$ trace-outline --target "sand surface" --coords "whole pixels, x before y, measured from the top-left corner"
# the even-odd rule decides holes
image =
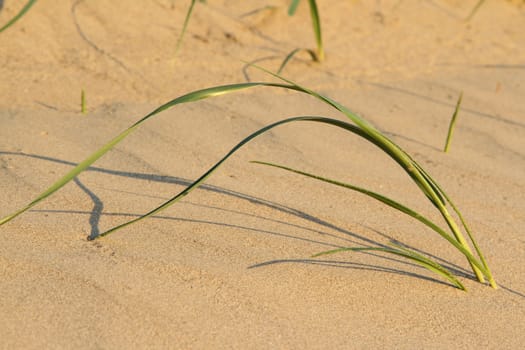
[[[419,161],[455,201],[470,224],[500,286],[498,291],[475,281],[466,261],[453,247],[423,225],[360,194],[256,164],[249,160],[272,161],[351,183],[388,195],[445,225],[431,205],[401,169],[377,149],[354,136],[330,127],[304,123],[277,128],[243,148],[200,188],[169,209],[114,234],[90,242],[85,239],[156,208],[202,174],[242,138],[271,122],[297,115],[343,116],[309,96],[267,88],[258,88],[176,107],[159,114],[56,194],[0,228],[0,346],[5,349],[82,348],[274,349],[453,348],[518,349],[525,344],[525,234],[525,7],[522,1],[488,0],[469,21],[465,21],[477,0],[375,1],[319,1],[326,52],[324,63],[312,63],[306,53],[299,54],[282,72],[287,77],[339,101],[377,126]],[[197,4],[178,56],[174,51],[189,1],[60,1],[40,1],[14,26],[0,34],[0,216],[7,215],[26,204],[92,152],[160,104],[197,88],[272,78],[243,63],[252,60],[273,71],[294,48],[315,48],[306,0],[293,18],[286,15],[288,1],[272,0],[230,1],[212,0]],[[311,258],[314,253],[339,247],[387,244],[394,240],[442,260],[463,281],[469,292],[458,290],[435,275],[406,261],[380,254],[348,253]],[[442,151],[451,115],[461,90],[465,94],[449,154]],[[25,2],[5,0],[0,15],[1,24],[17,13]],[[80,113],[80,90],[86,93],[88,114]],[[257,11],[270,4],[276,8]]]

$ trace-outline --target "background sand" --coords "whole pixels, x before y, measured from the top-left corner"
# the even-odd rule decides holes
[[[87,242],[85,236],[98,233],[154,208],[201,174],[244,136],[269,123],[295,114],[341,116],[307,96],[262,88],[177,107],[158,115],[69,185],[33,209],[0,228],[0,343],[3,348],[399,348],[520,348],[525,342],[525,185],[523,181],[525,170],[525,7],[521,1],[487,1],[470,21],[464,21],[477,1],[319,1],[327,58],[322,64],[309,62],[306,54],[290,62],[283,74],[341,102],[388,133],[436,178],[465,214],[501,288],[497,291],[473,281],[466,262],[454,249],[418,223],[363,196],[277,170],[247,163],[255,159],[285,164],[382,192],[439,220],[428,203],[404,173],[383,154],[354,137],[328,127],[296,124],[276,129],[242,150],[200,189],[161,214],[103,239]],[[5,216],[28,202],[79,161],[161,103],[197,88],[245,81],[242,62],[270,57],[259,64],[276,70],[285,55],[296,47],[314,47],[307,4],[304,0],[293,18],[286,15],[287,0],[218,1],[197,4],[178,57],[173,56],[187,6],[179,1],[90,1],[39,1],[17,24],[0,34],[0,214]],[[390,257],[352,253],[309,259],[312,254],[335,247],[385,243],[395,239],[455,265],[469,292],[459,291],[422,269]],[[441,151],[459,92],[465,93],[449,155]],[[3,24],[21,8],[24,1],[6,1],[0,15]],[[89,114],[80,114],[80,89],[85,89]],[[251,68],[246,71],[253,81],[269,78]],[[275,10],[244,15],[267,5],[277,5]]]

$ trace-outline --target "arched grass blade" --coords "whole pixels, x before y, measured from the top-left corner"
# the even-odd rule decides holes
[[[7,22],[4,26],[0,27],[0,33],[2,32],[11,26],[18,21],[21,17],[25,15],[28,10],[33,6],[36,1],[37,0],[31,0],[26,3],[26,4],[17,15],[14,16],[11,20]]]
[[[350,129],[356,129],[359,134],[359,129],[352,125],[338,120],[321,117],[311,116],[304,116],[302,117],[295,117],[282,120],[271,124],[254,132],[248,136],[231,149],[226,155],[200,177],[199,178],[176,195],[156,208],[145,214],[137,218],[115,227],[99,235],[99,238],[115,232],[127,226],[142,220],[159,212],[167,208],[177,202],[198,187],[230,157],[238,150],[246,144],[258,136],[276,127],[281,125],[299,121],[310,121],[326,123],[335,125],[346,126]]]
[[[136,129],[144,122],[155,115],[178,104],[198,101],[202,99],[218,96],[258,86],[287,89],[307,94],[320,100],[336,109],[345,115],[357,125],[353,125],[335,120],[326,123],[346,128],[363,137],[380,148],[399,164],[407,173],[427,197],[441,213],[462,249],[458,248],[465,254],[476,275],[481,282],[486,271],[477,267],[471,256],[470,248],[454,220],[447,211],[446,205],[448,198],[433,179],[427,174],[417,162],[410,157],[407,153],[368,122],[334,100],[303,87],[278,75],[258,67],[266,72],[287,83],[288,84],[270,83],[245,83],[220,86],[194,91],[174,99],[156,109],[138,121],[91,155],[45,191],[28,205],[16,212],[0,220],[1,225],[27,210],[63,186],[88,167]],[[196,185],[205,180],[216,168],[213,168],[201,177]],[[309,119],[328,120],[327,118],[315,117]],[[190,192],[183,192],[177,198],[184,196]],[[281,122],[270,126],[273,127],[286,122]],[[150,213],[158,212],[158,208]],[[228,158],[229,154],[221,162]],[[244,143],[250,141],[245,139]],[[497,286],[491,283],[494,288]]]
[[[486,272],[484,274],[492,288],[498,289],[498,286],[492,275],[491,271],[482,252],[464,218],[462,214],[455,204],[439,185],[431,178],[427,175],[434,185],[440,192],[446,200],[458,217],[474,248]],[[426,174],[422,168],[421,170],[422,172]],[[480,282],[484,282],[481,279]]]
[[[99,237],[106,236],[134,223],[156,214],[174,204],[183,198],[199,186],[229,158],[238,150],[246,144],[258,136],[280,125],[301,121],[308,121],[328,124],[342,128],[364,138],[373,143],[375,141],[369,138],[369,136],[356,126],[339,120],[321,117],[308,116],[306,117],[297,117],[285,119],[269,125],[253,133],[241,141],[234,147],[218,162],[207,171],[199,178],[179,193],[153,210],[137,218],[115,227],[101,234]],[[453,245],[457,249],[466,256],[468,261],[485,273],[483,266],[473,255],[451,236],[442,229],[423,216],[395,201],[379,194],[351,185],[342,183],[285,167],[261,162],[256,163],[272,166],[297,173],[323,181],[338,185],[367,195],[409,215],[430,227]],[[93,239],[98,237],[91,237]]]
[[[353,251],[357,252],[362,251],[378,251],[387,253],[402,257],[412,261],[421,266],[441,276],[460,289],[466,291],[464,286],[453,274],[440,264],[432,260],[431,259],[413,251],[405,248],[399,245],[391,244],[392,248],[378,247],[349,247],[326,251],[314,255],[311,257],[316,257],[348,251]]]
[[[421,189],[423,192],[436,207],[445,206],[445,200],[441,194],[433,184],[427,178],[427,176],[419,171],[420,167],[408,154],[371,124],[367,121],[351,111],[346,107],[324,95],[319,94],[292,81],[256,65],[253,66],[289,84],[291,88],[309,95],[316,98],[338,110],[351,120],[382,148],[386,152],[402,166],[408,174]]]

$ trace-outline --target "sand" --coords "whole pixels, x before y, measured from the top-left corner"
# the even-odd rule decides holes
[[[0,346],[5,349],[84,348],[270,349],[461,348],[518,349],[525,343],[525,102],[525,5],[519,1],[487,1],[469,21],[464,21],[478,1],[430,0],[426,1],[319,1],[327,59],[321,63],[310,62],[307,54],[301,53],[282,71],[285,76],[337,100],[376,125],[418,160],[449,194],[463,212],[487,258],[500,288],[496,290],[475,281],[464,258],[440,237],[413,220],[362,195],[249,162],[253,160],[272,161],[362,186],[395,198],[444,224],[407,175],[380,151],[353,136],[330,127],[303,123],[276,129],[243,148],[199,189],[162,213],[93,242],[85,239],[155,208],[197,178],[246,135],[267,124],[292,115],[342,116],[308,96],[264,87],[175,107],[152,119],[71,183],[32,209],[0,227]],[[93,151],[160,104],[195,89],[250,80],[273,80],[243,62],[255,60],[273,71],[291,49],[315,47],[307,4],[304,0],[293,18],[286,15],[287,1],[209,1],[197,4],[179,53],[174,56],[188,1],[38,1],[25,17],[0,35],[0,216],[7,215],[26,204]],[[386,244],[394,239],[452,266],[469,291],[458,290],[437,276],[406,261],[379,254],[347,253],[311,258],[313,254],[338,247]],[[465,94],[450,151],[442,152],[449,122],[461,90]],[[6,23],[25,2],[4,1],[0,23]],[[80,113],[80,91],[85,90],[88,114]],[[274,10],[252,11],[273,4]]]

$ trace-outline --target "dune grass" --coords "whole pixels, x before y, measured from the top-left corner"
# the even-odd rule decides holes
[[[256,87],[278,88],[302,93],[319,100],[336,109],[349,119],[352,123],[316,116],[304,116],[285,119],[269,125],[253,133],[240,142],[212,167],[186,188],[158,207],[139,217],[115,227],[99,235],[98,238],[108,235],[155,214],[165,209],[183,198],[199,186],[231,156],[239,149],[260,135],[280,125],[299,122],[312,122],[326,124],[343,129],[368,141],[384,152],[402,168],[439,212],[447,225],[449,232],[431,221],[421,214],[389,198],[371,191],[286,167],[268,163],[260,163],[290,171],[362,193],[406,214],[424,224],[450,243],[459,252],[465,256],[478,280],[483,283],[486,277],[493,289],[498,287],[478,246],[458,209],[437,183],[415,160],[391,140],[368,122],[337,102],[280,76],[264,70],[281,81],[279,82],[256,82],[217,86],[191,92],[176,98],[159,107],[133,124],[92,154],[24,207],[0,220],[0,225],[4,224],[31,208],[68,183],[149,119],[161,112],[180,104],[193,102]],[[392,246],[391,248],[365,247],[351,247],[344,250],[379,250],[386,253],[395,254],[415,262],[445,278],[458,288],[464,289],[461,283],[444,267],[426,257],[400,246]],[[477,258],[473,253],[458,224],[448,210],[449,205],[457,215],[474,248]],[[340,250],[323,253],[334,253]]]
[[[20,11],[20,12],[15,15],[12,19],[7,22],[4,26],[0,27],[0,33],[2,32],[11,26],[15,23],[22,17],[26,14],[29,9],[35,4],[36,0],[29,0]]]

